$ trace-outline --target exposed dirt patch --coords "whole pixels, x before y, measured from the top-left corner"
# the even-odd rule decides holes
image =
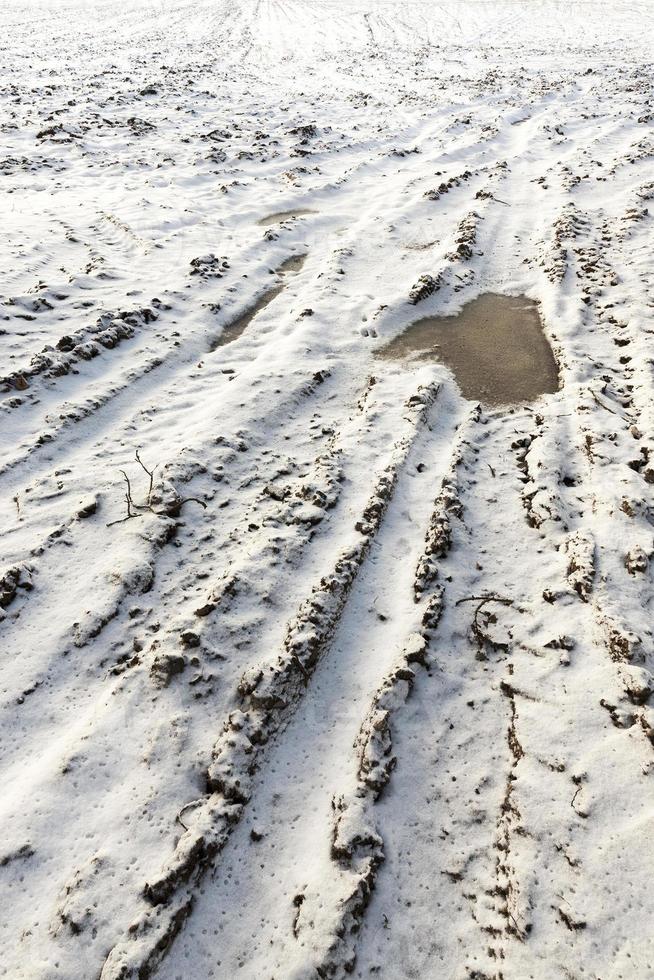
[[[277,212],[267,216],[257,221],[258,226],[269,227],[285,220],[311,214],[319,213],[313,209],[300,208],[292,210]]]
[[[451,369],[465,397],[492,406],[532,401],[542,394],[556,392],[559,387],[558,368],[551,348],[544,334],[537,304],[525,297],[512,297],[489,293],[470,302],[455,316],[424,318],[416,322],[377,353],[379,357],[387,359],[405,358],[440,361]]]
[[[287,282],[283,280],[267,291],[248,309],[225,327],[217,339],[213,341],[210,347],[211,352],[234,341],[240,337],[255,317],[273,301],[285,288]],[[283,277],[286,273],[296,273],[301,270],[306,259],[306,255],[294,255],[285,260],[276,270],[276,274]]]

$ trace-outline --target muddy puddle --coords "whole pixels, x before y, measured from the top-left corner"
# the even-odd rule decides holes
[[[255,317],[264,309],[283,291],[287,284],[284,277],[289,273],[296,274],[301,270],[306,260],[307,255],[294,255],[285,260],[275,271],[276,276],[282,276],[282,280],[266,292],[250,307],[234,320],[225,326],[218,338],[211,343],[208,351],[212,352],[234,341],[240,337]]]
[[[317,213],[317,211],[310,209],[304,209],[300,208],[294,210],[277,212],[267,216],[257,221],[257,225],[266,227],[280,222],[286,219]]]
[[[550,345],[544,334],[537,303],[524,297],[513,297],[488,293],[470,302],[455,316],[425,318],[416,322],[377,353],[378,358],[390,359],[434,360],[444,364],[452,371],[465,398],[493,407],[532,401],[540,395],[557,391],[559,387],[558,368]]]
[[[285,260],[276,270],[276,274],[282,275],[289,272],[295,273],[300,271],[304,265],[307,257],[305,253],[304,255],[294,255]]]

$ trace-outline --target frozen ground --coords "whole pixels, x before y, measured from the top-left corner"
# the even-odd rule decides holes
[[[653,976],[654,655],[651,612],[654,541],[653,237],[653,7],[650,3],[243,0],[31,4],[2,0],[0,298],[1,719],[0,976],[14,980],[173,980],[361,977],[499,980],[644,980]],[[492,412],[463,399],[446,368],[381,361],[374,352],[418,317],[447,313],[488,290],[537,299],[560,369],[561,389],[531,404]]]

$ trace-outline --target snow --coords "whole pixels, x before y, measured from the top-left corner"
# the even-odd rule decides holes
[[[654,538],[654,406],[651,345],[654,142],[652,127],[651,4],[499,0],[325,2],[321,0],[23,3],[2,1],[0,295],[0,561],[1,715],[0,976],[13,980],[370,977],[645,980],[653,975],[650,823],[654,805],[654,656],[651,609]],[[486,292],[535,300],[561,373],[559,390],[526,404],[490,408],[464,400],[450,371],[435,361],[382,360],[378,351],[416,320],[455,313]]]

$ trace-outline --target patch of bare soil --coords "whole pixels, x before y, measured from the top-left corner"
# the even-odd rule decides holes
[[[311,214],[317,213],[314,209],[299,208],[299,209],[277,212],[264,217],[256,223],[263,227],[269,227],[285,220]]]
[[[464,397],[492,406],[529,402],[542,394],[556,392],[559,387],[558,368],[550,345],[544,334],[537,303],[524,297],[513,297],[488,293],[466,304],[461,312],[455,316],[422,318],[378,352],[379,357],[387,359],[407,358],[437,360],[451,368]]]

